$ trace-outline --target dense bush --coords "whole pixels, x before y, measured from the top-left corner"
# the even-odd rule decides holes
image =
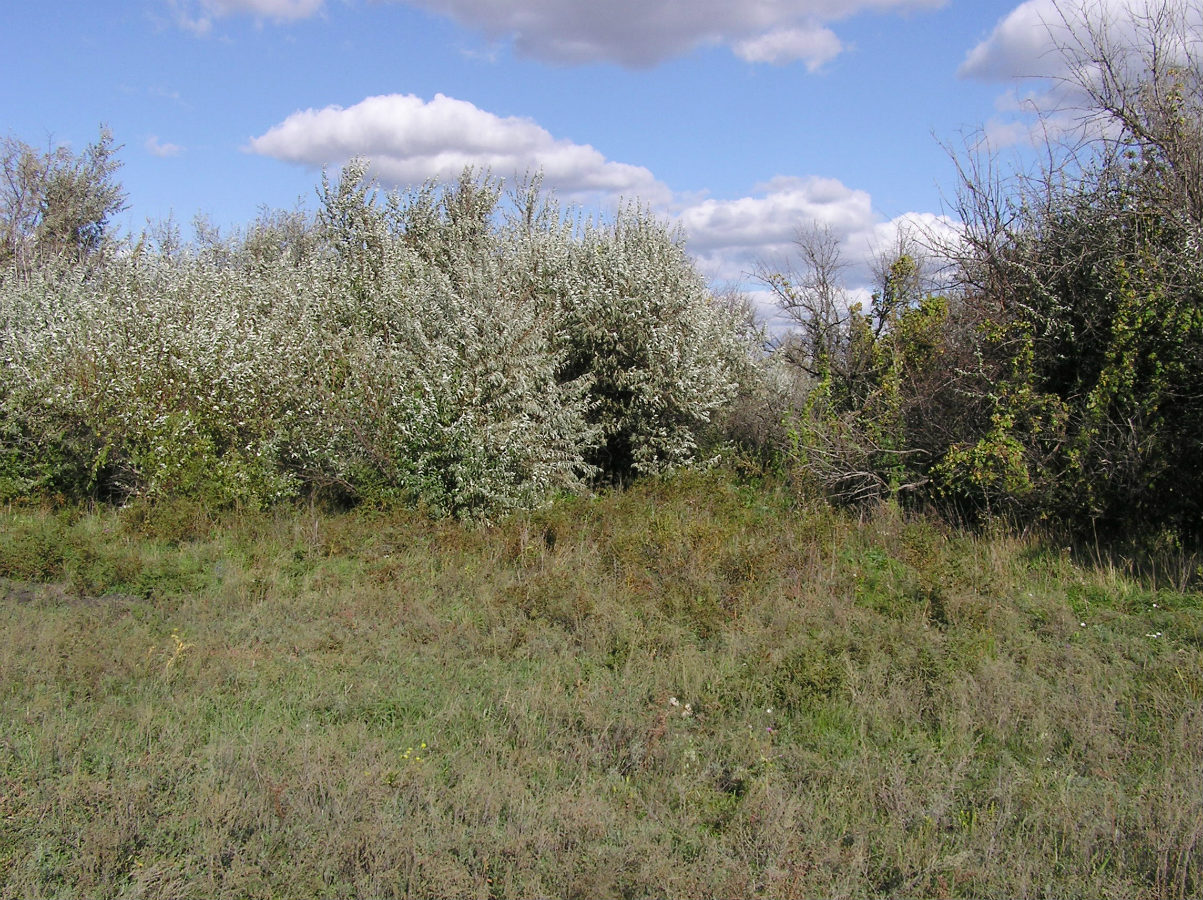
[[[114,498],[184,496],[219,505],[257,506],[319,492],[345,500],[401,500],[465,518],[481,517],[696,462],[717,445],[735,445],[754,466],[787,466],[800,484],[840,503],[913,502],[970,523],[998,517],[1093,535],[1149,535],[1168,546],[1203,536],[1203,75],[1194,20],[1181,0],[1161,0],[1122,24],[1084,6],[1058,5],[1077,36],[1059,48],[1090,127],[1039,177],[989,178],[995,164],[964,166],[958,241],[936,249],[955,273],[937,283],[926,276],[921,242],[903,240],[881,259],[871,299],[857,304],[844,285],[839,243],[823,229],[799,229],[800,268],[758,273],[795,326],[770,353],[744,314],[716,300],[692,266],[680,236],[639,206],[625,206],[604,223],[565,213],[534,179],[503,196],[501,183],[467,170],[457,182],[381,196],[358,161],[321,183],[319,211],[268,214],[232,239],[204,226],[191,246],[170,233],[119,248],[104,231],[108,216],[122,201],[108,132],[82,155],[36,153],[12,139],[3,144],[8,189],[0,194],[0,498],[41,492]]]
[[[876,288],[867,305],[854,301],[840,279],[843,267],[838,243],[829,231],[803,229],[797,238],[800,268],[762,271],[759,275],[774,293],[782,310],[798,324],[777,347],[774,357],[794,371],[792,398],[782,409],[787,437],[783,457],[803,481],[839,503],[874,503],[887,499],[932,498],[934,471],[945,452],[960,436],[977,434],[978,425],[962,394],[974,378],[966,366],[973,354],[966,340],[965,306],[957,298],[932,292],[918,246],[905,239],[880,261]]]
[[[323,181],[321,209],[313,222],[274,216],[233,241],[210,238],[194,247],[140,245],[88,269],[62,262],[6,272],[0,287],[4,372],[0,393],[0,488],[7,495],[44,491],[114,497],[198,496],[215,503],[259,505],[319,489],[358,499],[400,498],[468,518],[542,503],[555,493],[688,463],[698,455],[698,436],[734,389],[735,371],[747,350],[694,271],[677,238],[643,210],[623,209],[612,224],[577,226],[532,184],[504,216],[496,182],[467,173],[457,184],[379,198],[356,163],[334,183]]]
[[[1203,533],[1203,482],[1198,464],[1203,454],[1203,281],[1200,263],[1203,229],[1178,212],[1153,208],[1155,184],[1130,165],[1111,161],[1087,172],[1079,183],[1044,208],[1036,209],[974,272],[992,288],[977,299],[989,328],[983,332],[979,349],[997,377],[993,390],[980,396],[994,427],[974,443],[960,446],[944,465],[949,486],[993,488],[999,499],[1026,516],[1048,516],[1071,526],[1110,531],[1166,527],[1181,532]],[[985,456],[1006,460],[1007,476],[988,486],[989,478],[973,471],[971,460]]]
[[[556,286],[558,333],[568,378],[588,378],[592,405],[590,420],[599,425],[601,441],[588,457],[609,480],[620,481],[682,465],[697,457],[699,432],[732,396],[749,351],[730,319],[714,301],[684,252],[683,242],[639,208],[624,208],[609,227],[587,226],[580,241],[570,244],[568,262]]]
[[[1203,60],[1199,59],[1197,25],[1184,4],[1167,0],[1122,24],[1080,8],[1079,41],[1062,47],[1070,73],[1096,122],[1084,147],[1079,146],[1038,179],[1020,178],[1001,185],[970,172],[960,214],[966,225],[962,262],[966,303],[976,308],[981,325],[975,347],[992,388],[975,394],[991,424],[987,432],[954,447],[942,465],[945,489],[964,498],[989,497],[1025,519],[1050,519],[1073,530],[1104,533],[1167,531],[1180,537],[1203,535],[1203,268],[1203,155]],[[1133,35],[1121,43],[1112,35],[1125,29]]]
[[[909,247],[886,258],[868,308],[853,303],[843,286],[838,245],[828,231],[801,229],[798,241],[799,269],[759,273],[796,326],[777,353],[799,372],[807,387],[786,413],[794,440],[785,457],[798,472],[833,498],[856,502],[912,497],[965,521],[1002,516],[1026,527],[1038,523],[1093,536],[1151,535],[1171,543],[1203,537],[1203,178],[1203,61],[1198,56],[1197,22],[1181,2],[1165,0],[1122,24],[1084,6],[1058,6],[1079,37],[1059,48],[1089,126],[1071,148],[1047,147],[1055,165],[1035,177],[994,178],[996,163],[976,157],[963,167],[959,241],[936,248],[955,265],[954,287],[933,293],[925,289]]]

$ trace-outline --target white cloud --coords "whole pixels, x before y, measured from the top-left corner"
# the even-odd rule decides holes
[[[370,97],[349,108],[333,106],[296,112],[247,144],[250,151],[285,161],[314,167],[339,165],[356,156],[369,158],[374,176],[392,186],[419,184],[429,179],[455,177],[467,166],[486,169],[503,178],[542,170],[546,185],[571,198],[597,196],[639,198],[648,203],[660,204],[668,201],[670,192],[644,167],[610,161],[594,147],[556,138],[529,118],[501,117],[463,101],[437,94],[430,102],[409,94]]]
[[[690,237],[691,247],[703,257],[717,250],[725,254],[750,252],[783,251],[789,246],[799,223],[816,223],[830,227],[837,235],[844,237],[874,221],[870,197],[867,192],[849,189],[837,179],[813,177],[779,177],[757,188],[757,195],[731,200],[705,199],[681,211],[678,217]]]
[[[759,188],[755,195],[732,200],[705,200],[681,211],[678,218],[688,238],[688,246],[702,274],[715,283],[740,286],[773,332],[790,328],[790,322],[775,305],[776,299],[753,276],[761,267],[785,272],[797,265],[797,249],[794,243],[800,229],[816,226],[828,228],[839,243],[848,302],[868,302],[874,287],[874,270],[880,258],[898,247],[903,235],[923,246],[951,246],[959,232],[954,222],[946,217],[927,212],[912,212],[888,220],[875,211],[868,192],[849,188],[836,179],[813,177],[780,177]]]
[[[1060,55],[1056,53],[1054,39],[1062,43],[1067,36],[1063,21],[1052,0],[1027,0],[997,23],[991,34],[968,53],[959,70],[962,77],[991,81],[1002,81],[1025,77],[1044,77],[1065,72]],[[1102,5],[1109,0],[1097,0]]]
[[[745,0],[608,0],[599,3],[576,0],[393,0],[447,17],[494,40],[510,41],[520,54],[546,61],[569,64],[611,62],[634,67],[653,65],[705,45],[724,44],[748,61],[779,63],[801,59],[812,70],[838,54],[844,45],[825,25],[864,12],[889,12],[939,8],[949,0]],[[195,30],[208,29],[214,16],[242,13],[284,21],[314,15],[323,8],[323,0],[168,0],[192,10],[199,5],[204,15],[180,15],[180,21]]]
[[[158,135],[152,135],[147,138],[144,144],[145,149],[151,154],[157,157],[164,158],[177,156],[182,153],[184,149],[182,146],[168,142],[160,142]]]
[[[1114,52],[1112,61],[1122,65],[1141,65],[1148,28],[1159,18],[1167,26],[1174,17],[1181,17],[1177,24],[1178,33],[1191,35],[1192,48],[1168,40],[1159,48],[1167,57],[1182,61],[1189,53],[1197,57],[1203,37],[1203,7],[1189,0],[1027,0],[1000,21],[989,36],[968,53],[959,70],[960,76],[989,81],[1005,81],[1017,78],[1061,78],[1071,75],[1071,68],[1061,48],[1092,47],[1091,33],[1102,36]]]
[[[736,54],[748,62],[782,64],[798,60],[804,60],[808,69],[813,72],[842,52],[844,46],[836,34],[826,27],[815,26],[807,28],[786,28],[769,32],[759,37],[738,42],[733,47]]]
[[[917,238],[927,235],[946,237],[955,232],[948,219],[931,213],[910,213],[888,220],[875,211],[869,193],[848,187],[837,179],[814,177],[779,177],[757,188],[755,195],[732,200],[705,199],[679,211],[677,218],[688,236],[689,247],[704,272],[711,278],[734,283],[743,282],[761,264],[772,266],[783,264],[793,253],[793,243],[799,228],[814,225],[828,228],[840,242],[842,253],[848,265],[847,274],[851,288],[865,288],[871,280],[871,268],[878,255],[896,244],[900,231],[909,231]]]

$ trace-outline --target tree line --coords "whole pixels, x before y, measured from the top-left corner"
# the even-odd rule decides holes
[[[188,245],[169,231],[120,241],[108,225],[124,205],[115,146],[107,129],[80,154],[4,139],[0,156],[0,494],[105,498],[198,495],[212,502],[259,505],[316,493],[351,502],[397,497],[441,513],[479,519],[727,454],[747,465],[787,471],[800,486],[842,503],[900,502],[973,523],[995,518],[1097,534],[1148,534],[1193,541],[1203,535],[1203,43],[1187,3],[1161,0],[1115,21],[1060,5],[1079,27],[1059,46],[1078,111],[1073,139],[1046,144],[1048,163],[1038,174],[1001,176],[988,153],[961,156],[957,239],[939,246],[903,241],[882,258],[870,302],[850,302],[837,241],[827,231],[802,225],[794,267],[756,273],[794,327],[771,343],[737,300],[716,297],[696,273],[681,234],[636,205],[598,222],[562,208],[535,178],[511,187],[471,170],[454,183],[381,193],[360,160],[320,183],[318,211],[269,212],[231,237],[203,227]],[[946,261],[938,289],[926,275],[932,257]]]

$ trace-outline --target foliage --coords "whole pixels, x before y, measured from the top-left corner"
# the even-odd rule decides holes
[[[0,309],[5,378],[0,385],[0,491],[9,496],[42,492],[118,498],[191,496],[216,504],[256,507],[314,491],[363,500],[404,499],[441,514],[483,518],[637,472],[657,472],[698,458],[698,437],[733,390],[733,369],[746,348],[699,281],[677,239],[642,210],[626,210],[612,223],[578,230],[531,184],[525,213],[500,218],[498,183],[469,173],[447,189],[434,185],[380,199],[357,161],[336,180],[323,179],[317,217],[266,216],[243,237],[224,241],[208,230],[194,247],[181,247],[169,234],[86,268],[55,259],[1,276]]]
[[[1203,453],[1203,297],[1203,240],[1197,148],[1203,134],[1197,91],[1202,69],[1190,42],[1186,14],[1179,3],[1164,2],[1128,22],[1137,38],[1121,45],[1111,37],[1115,23],[1089,15],[1080,43],[1061,48],[1095,112],[1108,125],[1093,142],[1037,181],[1019,179],[1009,186],[989,183],[969,171],[962,200],[967,252],[961,264],[970,303],[977,307],[982,326],[978,350],[996,387],[977,395],[992,424],[980,439],[959,444],[944,464],[945,487],[955,494],[992,493],[1026,518],[1045,517],[1071,529],[1120,534],[1167,529],[1184,537],[1203,535],[1203,475],[1197,463]]]
[[[830,497],[856,502],[908,495],[968,522],[1003,516],[1024,527],[1036,524],[1117,538],[1165,533],[1191,543],[1203,536],[1203,414],[1203,222],[1198,148],[1203,140],[1197,15],[1175,0],[1124,10],[1124,22],[1086,4],[1056,3],[1067,27],[1060,50],[1087,129],[1069,150],[1049,144],[1050,168],[1036,176],[995,177],[993,161],[972,155],[962,170],[959,240],[935,249],[957,263],[955,288],[936,295],[925,289],[916,249],[903,243],[885,258],[867,311],[845,290],[838,243],[829,231],[802,228],[797,239],[800,268],[759,273],[796,327],[776,352],[810,380],[803,400],[786,412],[794,442],[787,455],[797,470]],[[1064,126],[1064,110],[1053,110],[1050,132]]]
[[[799,328],[786,337],[776,353],[803,374],[809,383],[799,402],[786,412],[791,441],[787,456],[797,472],[828,496],[844,502],[867,503],[924,492],[930,480],[930,469],[947,447],[949,431],[957,429],[954,379],[947,378],[959,350],[949,340],[953,332],[949,298],[926,292],[917,248],[904,242],[883,262],[868,311],[844,289],[838,242],[829,231],[803,231],[798,236],[802,270],[762,271],[761,278],[773,290],[783,311],[798,321]]]
[[[600,428],[602,441],[589,458],[609,480],[622,482],[634,476],[659,473],[697,458],[698,436],[736,392],[738,374],[748,352],[732,321],[714,301],[686,255],[682,238],[668,231],[644,210],[629,206],[620,210],[610,226],[587,225],[580,241],[570,247],[568,262],[556,286],[560,324],[558,332],[565,355],[564,377],[586,377],[591,381],[592,419]]]
[[[12,137],[0,138],[0,269],[12,265],[27,268],[48,257],[62,257],[78,261],[104,246],[110,219],[124,208],[125,193],[114,177],[120,166],[111,132],[103,126],[97,140],[77,155],[64,145],[42,152]]]
[[[1203,115],[1197,15],[1181,0],[1160,0],[1115,12],[1065,0],[1053,4],[1067,28],[1050,28],[1068,81],[1049,97],[1075,97],[1083,127],[1067,149],[1049,143],[1047,171],[1000,180],[989,156],[962,162],[961,230],[954,244],[926,248],[906,234],[879,259],[872,296],[860,303],[847,288],[839,244],[831,230],[803,226],[797,236],[798,266],[758,273],[795,328],[770,349],[737,303],[715,299],[690,262],[681,235],[638,206],[623,206],[606,222],[563,211],[535,177],[511,186],[468,169],[456,182],[382,194],[359,160],[321,182],[317,212],[265,213],[243,233],[224,239],[202,221],[188,246],[171,223],[120,252],[96,253],[121,196],[109,134],[78,158],[61,149],[42,155],[11,139],[5,142],[0,295],[0,497],[193,498],[217,506],[259,507],[300,496],[411,503],[435,513],[478,519],[713,459],[726,449],[754,471],[788,468],[796,485],[842,503],[937,508],[959,523],[991,521],[1187,547],[1203,536],[1203,180]],[[938,289],[927,273],[931,249],[954,265]],[[1066,110],[1053,109],[1047,135],[1067,126]]]

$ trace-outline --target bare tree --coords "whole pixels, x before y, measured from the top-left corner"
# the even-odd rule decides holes
[[[1102,4],[1061,0],[1054,5],[1062,27],[1049,31],[1054,36],[1056,49],[1066,64],[1065,80],[1071,92],[1085,98],[1081,116],[1103,136],[1096,144],[1111,160],[1126,156],[1151,169],[1164,183],[1170,203],[1188,213],[1196,224],[1203,223],[1203,7],[1185,0],[1152,0],[1138,4],[1129,2],[1118,20]]]
[[[800,268],[791,263],[778,269],[761,262],[757,269],[756,278],[768,287],[774,296],[779,308],[798,328],[798,332],[787,340],[783,348],[791,361],[815,378],[821,378],[838,359],[840,346],[844,342],[850,302],[843,278],[847,265],[842,257],[838,238],[829,227],[818,223],[798,228],[794,242],[800,261]]]

